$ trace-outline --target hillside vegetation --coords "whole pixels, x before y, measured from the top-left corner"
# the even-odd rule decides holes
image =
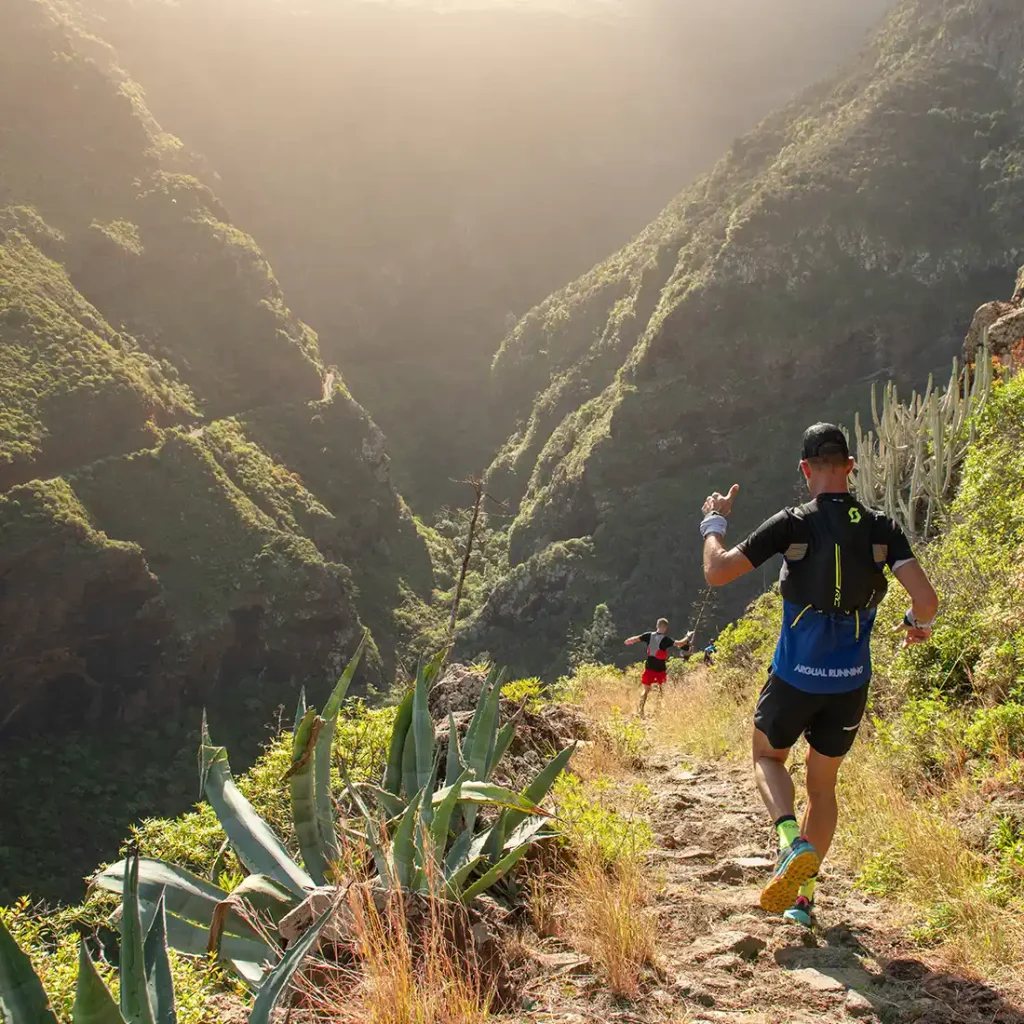
[[[363,662],[359,686],[371,691],[395,673],[399,645],[417,632],[395,613],[430,602],[435,579],[430,553],[406,505],[392,486],[383,436],[335,371],[325,371],[316,334],[292,313],[258,245],[231,220],[211,190],[189,173],[179,140],[163,132],[106,45],[65,18],[75,7],[42,0],[10,0],[0,14],[0,689],[4,787],[16,791],[35,771],[24,753],[49,744],[85,784],[122,797],[139,756],[173,756],[198,722],[200,704],[225,717],[229,737],[251,736],[303,682],[316,694],[331,685],[365,628],[371,626],[375,645]],[[72,850],[95,852],[122,832],[138,804],[110,799],[110,810],[52,822],[48,843],[64,828]],[[169,809],[182,806],[182,789],[145,784],[144,796]],[[0,875],[9,886],[18,849],[0,843]],[[60,781],[52,776],[34,798],[57,808]],[[15,809],[5,800],[3,832],[8,835]],[[66,887],[73,876],[66,865],[52,880]]]
[[[325,358],[339,361],[354,392],[387,434],[403,492],[422,515],[459,495],[448,480],[481,471],[516,420],[512,409],[492,401],[487,368],[507,323],[626,241],[679,189],[710,166],[735,137],[853,52],[890,0],[733,0],[640,0],[634,3],[401,3],[269,0],[77,0],[94,31],[112,43],[158,117],[198,153],[197,170],[266,250],[296,308],[320,331]]]
[[[884,376],[917,383],[959,351],[972,311],[983,300],[1012,291],[1024,229],[1024,78],[1019,6],[1011,0],[907,0],[890,16],[867,49],[844,72],[814,87],[736,142],[712,172],[676,198],[633,243],[529,312],[508,335],[494,361],[494,373],[504,401],[518,409],[521,421],[490,467],[487,486],[518,513],[509,531],[509,571],[464,637],[465,650],[484,649],[526,671],[565,668],[566,636],[587,627],[599,602],[607,605],[617,632],[630,634],[662,613],[681,625],[700,600],[699,548],[686,542],[704,495],[738,481],[745,494],[735,527],[738,536],[797,495],[797,478],[785,472],[805,425],[819,419],[851,423],[866,399],[866,382]],[[728,598],[722,611],[736,612],[758,582]],[[525,625],[535,640],[527,648],[517,641]]]
[[[873,644],[875,673],[868,716],[841,776],[840,833],[819,882],[815,928],[806,930],[751,911],[773,858],[762,856],[776,840],[751,784],[748,747],[753,706],[781,623],[781,597],[773,587],[720,635],[715,666],[673,664],[665,693],[654,698],[643,723],[633,716],[640,670],[585,663],[558,680],[519,679],[498,689],[493,732],[511,730],[505,772],[533,772],[554,728],[585,730],[586,737],[544,799],[558,815],[553,836],[475,906],[437,900],[409,883],[402,898],[379,876],[355,828],[374,836],[364,803],[345,800],[351,780],[416,785],[415,758],[406,757],[393,735],[414,731],[411,692],[396,710],[348,702],[329,731],[339,808],[347,808],[347,845],[333,877],[340,909],[291,997],[316,1020],[423,1020],[433,1024],[483,1024],[537,997],[550,1015],[623,1012],[644,1024],[713,1010],[715,1021],[792,1020],[795,992],[802,1011],[902,1024],[1019,1021],[1024,949],[1024,587],[1024,376],[1000,373],[982,415],[944,531],[916,551],[941,595],[942,610],[930,644],[901,648],[905,595],[894,585],[880,608]],[[233,892],[229,907],[273,893],[293,906],[295,895],[237,867],[253,837],[235,835],[224,848],[224,808],[207,782],[207,800],[177,819],[146,818],[124,845],[178,866],[167,891],[169,920],[184,909],[177,892],[182,877]],[[74,997],[76,933],[102,933],[120,863],[83,903],[44,915],[23,898],[0,911],[0,918],[29,955],[62,1019]],[[239,779],[239,791],[280,836],[292,871],[312,870],[290,771],[303,752],[302,726],[274,737],[253,769]],[[218,960],[171,953],[180,1021],[198,1024],[241,1012],[252,999],[233,974],[237,921],[224,934]],[[465,679],[485,687],[482,675],[456,665],[431,694],[424,727],[445,744],[481,712],[466,709]],[[286,933],[285,920],[264,916],[269,934]],[[368,890],[384,911],[358,910]],[[475,925],[453,941],[463,914]],[[466,730],[461,753],[468,761],[473,744]]]

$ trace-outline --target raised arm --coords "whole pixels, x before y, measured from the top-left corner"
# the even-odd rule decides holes
[[[734,499],[740,487],[734,483],[726,496],[715,491],[703,504],[704,519],[701,524],[701,533],[704,540],[703,553],[703,565],[705,580],[710,586],[722,586],[751,571],[755,565],[737,548],[726,548],[723,541],[727,526],[727,517],[730,513]]]
[[[637,643],[641,641],[641,636],[634,636],[629,638],[624,641],[625,645],[632,645]]]

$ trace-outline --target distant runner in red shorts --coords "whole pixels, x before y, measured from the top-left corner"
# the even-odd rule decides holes
[[[657,685],[659,694],[666,678],[668,651],[673,646],[687,652],[692,652],[692,631],[681,640],[674,640],[667,633],[669,623],[667,619],[659,618],[655,631],[643,633],[625,640],[626,646],[642,642],[647,645],[647,654],[644,671],[641,680],[644,688],[639,707],[639,715],[643,718],[646,701],[652,685]]]

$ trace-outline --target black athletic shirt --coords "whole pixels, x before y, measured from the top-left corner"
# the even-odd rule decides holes
[[[872,607],[854,618],[811,613],[784,599],[782,626],[772,662],[772,672],[787,684],[808,693],[823,695],[842,693],[866,686],[871,676],[870,639],[877,611]],[[786,509],[765,522],[739,545],[739,549],[756,568],[776,554],[784,554],[791,544],[810,544],[812,537],[808,524],[791,509]],[[887,545],[885,563],[892,569],[915,556],[901,527],[883,514],[860,506],[869,521],[872,543]],[[831,501],[853,504],[852,495],[841,493],[818,496],[818,502]]]
[[[653,656],[649,654],[646,660],[645,666],[648,670],[661,673],[667,671],[667,663],[668,651],[676,642],[667,634],[662,636],[657,648],[662,657]],[[650,647],[652,636],[658,636],[656,632],[639,633],[639,640]]]
[[[756,569],[775,555],[784,553],[791,544],[809,543],[808,528],[804,520],[795,515],[795,508],[786,508],[764,522],[743,541],[737,547]],[[908,539],[899,525],[878,510],[865,509],[873,519],[871,534],[873,543],[888,545],[888,550],[886,562],[890,569],[900,563],[915,558]],[[819,499],[835,495],[819,495]]]

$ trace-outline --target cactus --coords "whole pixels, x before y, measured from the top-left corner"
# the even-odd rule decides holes
[[[954,486],[955,473],[975,438],[976,418],[989,396],[992,380],[992,365],[986,332],[981,352],[973,368],[966,365],[962,370],[954,358],[948,386],[940,393],[930,376],[923,394],[912,393],[909,403],[902,403],[892,380],[885,386],[880,413],[876,388],[873,384],[870,398],[873,428],[864,433],[859,414],[855,418],[855,447],[857,463],[853,476],[854,491],[863,503],[884,509],[912,539],[924,539],[934,534],[943,521]]]

